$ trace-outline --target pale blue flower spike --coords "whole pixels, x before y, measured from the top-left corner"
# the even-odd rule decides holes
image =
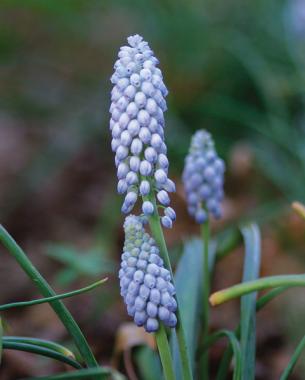
[[[210,214],[218,220],[221,216],[221,204],[224,192],[223,189],[225,165],[223,160],[218,157],[214,147],[214,143],[210,134],[204,130],[199,130],[193,135],[189,153],[185,160],[185,165],[182,178],[184,185],[188,207],[189,214],[193,217],[197,223],[201,224],[206,222]]]
[[[169,164],[166,154],[167,150],[164,138],[164,113],[167,109],[165,98],[168,92],[163,82],[161,70],[157,66],[159,62],[148,45],[140,35],[134,35],[127,38],[129,46],[124,46],[120,49],[111,80],[114,86],[111,92],[111,102],[110,111],[111,115],[110,128],[112,135],[111,147],[115,154],[115,162],[117,169],[118,184],[117,189],[119,194],[135,192],[145,197],[157,191],[157,200],[164,206],[168,206],[170,202],[167,192],[175,192],[175,183],[168,178],[168,170]],[[130,213],[136,202],[134,194],[131,200],[126,197],[122,207],[122,213]],[[143,213],[149,216],[150,206],[144,206]],[[163,226],[171,225],[168,221]],[[175,218],[169,217],[172,222]]]
[[[161,322],[168,327],[175,327],[177,322],[175,313],[177,308],[177,303],[175,299],[175,290],[170,273],[163,265],[163,261],[159,255],[159,251],[154,240],[145,231],[143,224],[143,218],[132,215],[126,217],[124,225],[125,235],[125,241],[119,274],[121,294],[127,307],[127,312],[138,326],[143,326],[147,332],[153,332],[157,331]],[[171,221],[170,217],[166,216],[162,218],[167,218]]]

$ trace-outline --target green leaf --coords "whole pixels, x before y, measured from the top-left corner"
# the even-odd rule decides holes
[[[0,224],[0,240],[12,256],[17,262],[33,283],[40,291],[44,297],[50,297],[57,296],[55,292],[32,263],[29,258],[4,227]],[[66,329],[70,334],[74,341],[83,359],[88,367],[95,367],[98,365],[96,360],[87,341],[81,331],[78,325],[71,314],[65,306],[60,300],[55,300],[50,303],[50,305],[61,320]]]
[[[253,380],[255,377],[255,361],[256,339],[256,293],[252,293],[241,298],[240,335],[240,339],[242,359],[242,380]],[[261,249],[260,234],[258,226],[254,224],[250,224],[240,228],[245,242],[245,255],[243,275],[243,282],[254,280],[259,276],[261,255]]]
[[[177,296],[182,320],[186,335],[186,341],[189,351],[191,366],[194,371],[195,365],[195,355],[198,339],[200,318],[201,308],[200,304],[202,299],[202,283],[203,279],[202,268],[203,268],[202,257],[203,244],[201,239],[194,238],[186,242],[184,246],[183,254],[178,264],[175,276],[175,283]],[[181,370],[179,360],[179,356],[176,337],[173,335],[172,340],[173,354],[173,358],[176,375],[176,380],[181,379]],[[213,241],[210,245],[209,257],[210,271],[212,270],[215,260],[216,245]]]
[[[8,342],[23,343],[30,344],[38,346],[47,348],[57,352],[65,356],[70,358],[75,359],[75,357],[74,353],[64,346],[61,345],[52,341],[36,338],[31,337],[9,336],[4,336],[2,341]]]
[[[206,349],[215,343],[219,339],[224,337],[228,338],[232,352],[234,355],[235,364],[234,365],[234,369],[233,380],[241,380],[242,358],[241,353],[240,344],[234,332],[227,330],[220,330],[209,336],[207,342],[202,349]]]
[[[281,288],[281,290],[274,291],[273,294],[275,296],[281,293],[285,290],[292,287],[305,287],[305,274],[295,274],[293,275],[282,275],[263,277],[259,279],[238,284],[222,290],[218,291],[214,293],[210,296],[210,303],[214,306],[219,305],[230,300],[261,290],[264,290],[270,288]],[[271,297],[272,300],[275,297]]]
[[[280,378],[280,380],[287,380],[291,374],[301,354],[305,347],[305,336],[304,336],[298,345],[287,366]]]
[[[26,380],[102,380],[106,379],[108,380],[111,373],[111,369],[101,368],[90,368],[88,369],[83,369],[76,371],[67,373],[63,373],[56,375],[31,378],[23,379]],[[124,379],[124,377],[121,378]]]
[[[20,307],[31,306],[44,303],[49,303],[58,300],[78,295],[89,291],[97,287],[107,281],[107,277],[90,285],[86,287],[69,292],[49,297],[28,301],[19,302],[1,305],[0,306],[0,311],[1,311],[16,307]]]
[[[68,364],[77,369],[82,368],[82,366],[75,360],[52,349],[44,347],[40,345],[20,342],[19,341],[7,340],[3,339],[3,349],[9,349],[23,351],[33,353],[39,355],[45,356],[62,362]]]
[[[158,355],[147,346],[141,346],[136,348],[134,357],[140,374],[140,379],[151,380],[158,380],[162,379],[162,370],[160,365],[160,361]]]

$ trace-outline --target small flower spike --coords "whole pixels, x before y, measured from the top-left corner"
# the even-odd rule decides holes
[[[214,147],[214,143],[210,134],[204,130],[198,130],[192,138],[190,149],[185,161],[185,165],[182,178],[184,185],[187,201],[189,214],[194,217],[197,223],[201,224],[207,221],[210,213],[217,219],[221,217],[221,202],[223,198],[223,187],[225,166],[223,160],[218,157]]]
[[[122,255],[121,268],[119,272],[121,294],[127,307],[128,314],[133,318],[135,323],[139,326],[143,326],[147,332],[153,332],[157,331],[161,322],[166,326],[171,327],[176,327],[177,319],[175,313],[177,306],[175,298],[175,289],[171,281],[171,275],[169,271],[164,268],[163,261],[159,255],[159,251],[154,240],[145,231],[142,218],[132,215],[126,217],[124,225],[125,235],[125,242]]]
[[[110,111],[111,115],[110,126],[112,134],[112,149],[115,153],[115,161],[117,169],[118,184],[117,189],[120,194],[127,193],[122,206],[122,212],[127,214],[131,212],[139,196],[145,197],[157,193],[157,198],[161,205],[168,206],[170,202],[168,192],[175,192],[175,184],[168,177],[168,169],[167,148],[164,141],[164,118],[163,113],[167,110],[165,98],[169,92],[164,84],[161,71],[157,66],[159,62],[148,45],[140,35],[134,35],[127,38],[129,46],[124,46],[120,49],[111,80],[114,86],[111,93],[111,102]],[[145,215],[153,213],[152,204],[144,202],[142,208]],[[166,215],[164,226],[171,227],[173,220],[170,215]]]

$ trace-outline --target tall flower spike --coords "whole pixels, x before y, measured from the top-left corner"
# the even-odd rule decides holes
[[[122,212],[127,214],[131,212],[139,195],[145,197],[157,191],[159,203],[167,207],[170,202],[167,192],[175,192],[175,184],[168,177],[168,169],[167,148],[164,141],[164,118],[163,114],[167,109],[165,99],[168,92],[163,82],[161,70],[157,68],[158,60],[146,42],[138,35],[128,37],[129,46],[121,47],[117,60],[114,66],[115,71],[110,80],[114,85],[111,94],[111,102],[110,111],[111,115],[110,126],[112,134],[112,149],[115,153],[115,161],[117,169],[118,183],[117,189],[120,194],[127,193],[122,208]],[[150,215],[153,211],[153,204],[147,200],[142,206],[143,214]],[[168,223],[167,216],[165,226],[170,227],[175,216]]]
[[[147,332],[154,332],[158,330],[160,321],[166,326],[171,327],[176,327],[177,319],[175,313],[177,306],[175,298],[175,288],[171,281],[171,275],[169,271],[164,268],[162,259],[159,255],[159,251],[154,240],[145,232],[143,218],[132,215],[126,217],[124,225],[125,235],[125,242],[122,255],[121,268],[119,272],[121,294],[127,307],[128,314],[134,318],[135,323],[139,326],[143,326]]]
[[[204,130],[198,130],[192,138],[190,149],[185,161],[185,165],[182,178],[184,185],[187,201],[189,214],[194,217],[197,223],[204,223],[208,218],[208,214],[212,214],[216,218],[221,218],[221,203],[224,194],[223,189],[224,174],[225,168],[224,161],[218,157],[214,147],[214,143],[210,134]]]

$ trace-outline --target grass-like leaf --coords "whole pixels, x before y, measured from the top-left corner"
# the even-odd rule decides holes
[[[255,361],[256,339],[256,293],[252,293],[241,298],[240,334],[240,340],[242,360],[242,380],[251,380],[255,378]],[[241,230],[245,244],[245,254],[243,274],[243,281],[248,281],[255,280],[259,275],[260,266],[261,248],[260,234],[258,226],[254,224],[250,224],[242,227]]]
[[[203,248],[201,239],[191,239],[185,243],[183,254],[178,265],[175,276],[175,284],[182,320],[186,334],[186,339],[192,368],[194,371],[195,361],[195,352],[198,341],[200,314],[201,308],[200,304],[202,297],[202,283],[203,279],[202,268],[202,252]],[[181,379],[181,372],[179,362],[179,356],[176,338],[174,335],[172,341],[174,366],[176,373],[176,380]],[[215,258],[216,244],[210,244],[209,260],[210,270],[214,267]]]
[[[27,275],[40,291],[44,297],[52,297],[57,295],[48,283],[36,268],[26,254],[1,224],[0,226],[0,240],[1,242]],[[78,325],[64,304],[60,300],[56,300],[49,303],[70,334],[74,341],[83,359],[88,367],[97,367],[98,365],[89,345]]]
[[[282,287],[278,294],[287,289],[293,287],[305,287],[305,274],[295,274],[293,275],[281,275],[265,277],[252,281],[250,281],[233,286],[214,293],[210,296],[210,303],[214,306],[219,305],[223,303],[228,301],[256,291],[263,290],[270,288],[277,288]]]
[[[17,341],[3,339],[3,349],[7,349],[23,351],[33,353],[39,355],[45,356],[62,362],[68,364],[77,369],[79,369],[83,367],[75,360],[62,354],[59,352],[52,349],[35,344],[25,343]]]
[[[6,342],[24,343],[46,348],[57,352],[65,356],[70,358],[75,359],[75,356],[73,352],[64,346],[61,345],[52,341],[36,338],[31,337],[11,336],[3,336],[3,341]]]
[[[1,305],[0,306],[0,311],[2,311],[16,307],[23,307],[36,305],[44,303],[48,303],[53,301],[71,297],[74,296],[90,291],[107,281],[107,277],[83,288],[79,289],[69,292],[61,294],[55,296],[47,297],[39,299],[27,301],[18,302]]]
[[[90,368],[86,369],[82,369],[77,371],[67,373],[63,373],[56,375],[47,376],[31,378],[23,379],[24,380],[102,380],[106,379],[108,380],[111,373],[111,371],[105,368]],[[121,378],[124,379],[124,377]]]
[[[147,346],[141,346],[136,348],[134,356],[137,366],[141,376],[139,377],[148,380],[160,380],[162,377],[162,370],[160,365],[160,361],[156,352],[151,349]]]
[[[305,336],[304,336],[298,345],[287,366],[280,378],[280,380],[287,380],[292,372],[301,354],[305,347]]]
[[[212,345],[218,340],[224,337],[228,338],[230,345],[230,347],[234,356],[235,363],[234,367],[233,380],[240,380],[241,378],[242,364],[242,356],[240,346],[240,344],[234,332],[227,330],[220,330],[209,336],[207,342],[202,349],[206,349]]]

